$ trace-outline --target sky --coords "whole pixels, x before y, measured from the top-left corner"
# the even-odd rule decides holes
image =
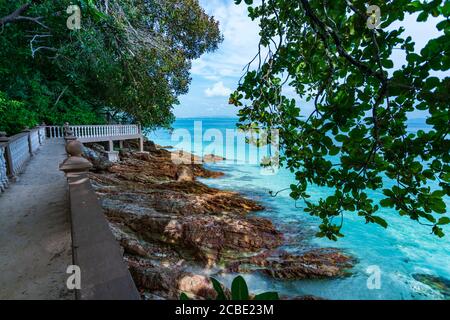
[[[176,118],[211,117],[236,117],[237,108],[228,104],[228,97],[237,87],[239,80],[244,73],[243,69],[257,52],[259,37],[259,28],[257,23],[248,18],[246,5],[236,5],[233,0],[200,0],[199,2],[208,14],[214,16],[220,23],[220,29],[224,37],[223,41],[215,52],[205,54],[193,62],[191,71],[192,81],[188,95],[180,96],[180,105],[175,107],[174,111]],[[430,19],[426,22],[416,22],[417,15],[406,17],[404,21],[398,22],[392,25],[393,29],[403,25],[406,30],[404,36],[411,36],[416,43],[416,50],[419,51],[427,43],[428,39],[437,37],[439,33],[435,26],[441,19]],[[306,113],[312,110],[312,105],[300,100],[291,89],[286,95],[296,98],[297,102]],[[403,65],[404,58],[399,51],[393,57],[395,67]],[[411,117],[420,117],[424,115],[416,111]]]

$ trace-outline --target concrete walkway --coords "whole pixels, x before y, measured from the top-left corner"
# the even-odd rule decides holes
[[[65,158],[64,142],[59,143],[45,143],[28,164],[24,173],[20,175],[17,181],[12,183],[5,193],[0,194],[0,299],[73,299],[75,295],[66,288],[67,277],[66,270],[72,263],[70,225],[69,218],[69,206],[66,180],[63,173],[59,171],[59,165]]]

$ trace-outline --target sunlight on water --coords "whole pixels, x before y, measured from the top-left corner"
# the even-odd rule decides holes
[[[443,295],[432,287],[414,279],[413,274],[428,274],[450,280],[450,229],[446,228],[446,238],[440,239],[430,234],[430,229],[398,215],[394,210],[383,208],[380,213],[390,224],[387,230],[375,225],[366,225],[361,217],[349,212],[345,217],[343,232],[346,236],[337,242],[314,238],[319,220],[302,212],[302,203],[298,201],[296,209],[294,202],[289,196],[289,191],[282,192],[275,199],[269,195],[269,191],[277,191],[289,187],[293,180],[293,175],[286,170],[281,169],[276,176],[261,176],[259,166],[244,163],[245,155],[237,154],[238,161],[229,158],[224,162],[208,165],[212,169],[223,171],[226,175],[222,179],[201,180],[211,186],[238,191],[263,203],[267,209],[256,215],[270,218],[286,236],[286,243],[284,249],[295,252],[318,246],[340,248],[353,255],[358,261],[350,276],[341,279],[325,280],[278,281],[255,275],[246,275],[251,290],[256,292],[271,290],[276,290],[282,294],[297,295],[313,295],[333,299],[445,299]],[[197,154],[201,154],[202,143],[196,143],[192,148],[189,142],[172,141],[170,132],[160,130],[153,133],[148,137],[160,145],[180,147],[187,151],[192,151]],[[214,128],[223,131],[235,128],[235,119],[195,119],[202,120],[203,131]],[[366,271],[368,266],[378,265],[381,270],[381,290],[368,290],[367,285],[368,275]],[[175,122],[174,128],[184,128],[192,132],[194,119],[180,119]],[[326,194],[329,190],[311,187],[311,193],[315,200]],[[375,201],[382,198],[382,192],[367,192]],[[410,129],[414,131],[422,128],[421,122],[412,122]],[[229,286],[233,275],[222,278]],[[447,197],[446,203],[449,208],[450,203]]]

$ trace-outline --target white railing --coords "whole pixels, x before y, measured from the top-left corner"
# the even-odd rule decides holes
[[[14,140],[11,140],[8,147],[9,149],[11,160],[11,166],[10,170],[12,175],[16,175],[20,173],[24,170],[26,161],[31,158],[29,140],[28,134],[25,133],[20,135],[15,136]]]
[[[64,138],[66,130],[70,129],[73,135],[81,141],[84,142],[90,142],[114,140],[121,140],[121,138],[128,138],[130,139],[139,137],[141,133],[140,125],[87,125],[69,126],[49,126],[45,127],[46,137],[49,139],[57,139]]]
[[[33,154],[36,153],[36,152],[40,146],[40,143],[39,130],[34,130],[30,132],[29,140],[30,138],[30,149]]]
[[[69,126],[74,136],[80,139],[87,138],[111,138],[127,136],[136,136],[140,134],[140,129],[138,125],[90,125],[88,126]]]
[[[26,130],[16,135],[9,137],[0,134],[0,192],[3,192],[8,185],[10,178],[16,176],[24,171],[27,162],[38,150],[45,140],[45,127],[38,127],[31,130]]]
[[[39,138],[39,143],[42,144],[43,144],[47,137],[46,136],[46,127],[44,126],[40,126],[38,130]]]
[[[6,144],[0,144],[0,192],[3,192],[8,187],[9,181],[7,171],[6,152]]]
[[[45,128],[46,134],[44,135],[50,139],[60,138],[64,138],[64,134],[63,127],[61,126],[46,126]]]
[[[37,127],[31,130],[27,130],[11,137],[7,137],[0,134],[0,192],[3,192],[7,186],[11,177],[17,176],[24,170],[27,162],[37,151],[42,144],[48,139],[58,141],[66,136],[68,129],[81,142],[91,142],[110,141],[110,148],[113,148],[112,141],[132,139],[140,139],[140,150],[143,151],[143,138],[140,125],[101,125],[69,126],[65,126],[43,126]]]

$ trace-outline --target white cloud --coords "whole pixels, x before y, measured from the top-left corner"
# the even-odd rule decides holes
[[[211,88],[207,88],[204,92],[207,97],[225,97],[230,95],[232,91],[232,90],[224,85],[222,81],[215,83]]]
[[[245,5],[236,5],[234,1],[212,0],[201,0],[200,3],[207,13],[220,22],[220,29],[224,37],[224,41],[219,45],[219,49],[215,52],[206,54],[193,62],[191,73],[209,80],[214,79],[216,81],[225,77],[229,78],[238,79],[244,73],[243,69],[252,59],[257,52],[259,40],[259,27],[257,22],[250,19]]]

